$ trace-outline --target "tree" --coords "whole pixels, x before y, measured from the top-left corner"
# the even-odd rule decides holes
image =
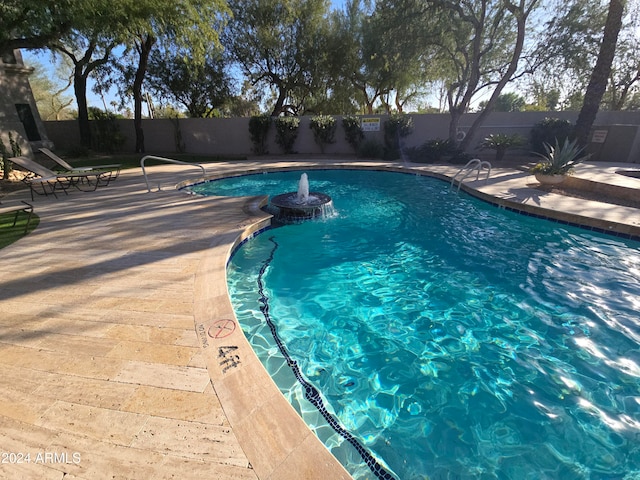
[[[150,58],[148,69],[148,85],[157,98],[163,98],[163,103],[172,104],[180,104],[189,112],[190,117],[211,117],[216,109],[220,109],[231,97],[231,80],[225,69],[225,64],[220,51],[213,50],[207,54],[203,62],[194,62],[185,50],[175,47],[167,49],[156,50],[156,54]]]
[[[507,92],[509,93],[500,94],[497,98],[494,107],[494,111],[501,112],[513,112],[522,111],[525,106],[525,98],[513,92]],[[484,101],[479,104],[480,109],[485,109],[488,102]]]
[[[122,75],[119,84],[120,96],[132,95],[134,100],[134,128],[136,135],[135,153],[145,152],[144,136],[142,121],[143,86],[151,52],[157,42],[165,46],[174,45],[187,49],[193,62],[204,62],[207,47],[220,45],[218,33],[225,21],[228,10],[224,0],[120,0],[127,3],[126,10],[129,18],[124,28],[126,49],[116,67]]]
[[[372,86],[374,82],[369,78],[364,50],[364,25],[370,12],[368,5],[364,5],[358,0],[349,0],[345,6],[344,10],[334,11],[331,16],[331,22],[329,44],[329,70],[333,85],[331,92],[335,102],[342,107],[342,111],[337,113],[348,113],[348,106],[356,107],[356,111],[372,114],[374,103],[380,95],[379,91]]]
[[[476,118],[464,138],[458,145],[461,150],[466,149],[473,138],[475,132],[493,109],[504,87],[517,76],[519,62],[524,48],[529,16],[538,4],[538,0],[517,0],[516,4],[508,0],[482,0],[474,2],[451,2],[447,0],[435,0],[434,3],[452,28],[443,35],[441,47],[446,58],[451,64],[453,75],[447,80],[447,98],[451,119],[449,129],[449,139],[454,144],[458,143],[457,137],[459,121],[468,108],[473,97],[482,90],[489,88],[492,92],[484,108]]]
[[[314,91],[320,83],[321,68],[325,65],[326,48],[325,50],[328,5],[325,0],[240,0],[230,5],[233,15],[225,34],[225,43],[233,59],[253,86],[273,89],[275,100],[271,115],[276,116],[282,113],[297,114],[301,109],[304,99]]]
[[[579,144],[583,145],[587,144],[589,133],[599,109],[600,103],[605,92],[615,53],[617,39],[621,28],[625,0],[610,0],[607,16],[598,57],[585,94],[583,105],[576,122],[574,134]]]
[[[553,7],[558,13],[544,25],[538,50],[542,66],[537,76],[537,82],[547,88],[561,90],[561,103],[566,106],[574,104],[576,98],[582,99],[587,88],[596,63],[608,12],[607,4],[582,0],[573,0],[569,2],[561,1]],[[640,41],[637,33],[640,26],[640,1],[624,2],[628,10],[622,21],[607,86],[600,107],[610,110],[620,110],[628,107],[627,103],[640,83]],[[581,99],[577,109],[583,105]]]
[[[61,74],[59,78],[52,77],[46,74],[44,65],[37,63],[31,65],[34,69],[34,73],[30,76],[29,81],[37,106],[40,117],[44,120],[65,120],[73,118],[73,113],[69,107],[73,102],[73,98],[65,95],[65,93],[71,86],[73,81],[70,75],[66,75],[59,69],[55,72]]]
[[[422,3],[411,0],[383,0],[376,3],[376,8],[364,24],[363,37],[364,66],[372,85],[376,85],[387,114],[391,114],[393,107],[399,113],[403,112],[405,105],[424,94],[424,86],[433,84],[439,77],[442,71],[437,60],[437,49],[436,42],[445,27],[436,16],[424,21],[424,7]]]
[[[86,27],[85,33],[74,31],[65,38],[51,44],[52,48],[64,54],[73,64],[73,86],[78,109],[78,123],[80,134],[80,144],[87,148],[92,148],[91,130],[89,120],[87,97],[87,87],[88,77],[99,67],[107,63],[113,49],[119,43],[116,38],[103,35],[98,31],[104,29],[105,24],[111,24],[110,22]],[[101,17],[101,21],[105,21],[105,17]]]
[[[40,49],[57,40],[71,29],[78,18],[85,18],[88,14],[85,10],[86,2],[77,0],[62,0],[53,2],[49,0],[3,0],[0,4],[0,55],[10,54],[14,49]]]
[[[638,92],[638,86],[640,83],[640,39],[633,35],[627,35],[626,38],[618,39],[618,46],[616,49],[616,55],[617,61],[614,60],[607,89],[603,98],[603,104],[610,110],[616,111],[626,109],[635,109],[630,105],[633,94]]]

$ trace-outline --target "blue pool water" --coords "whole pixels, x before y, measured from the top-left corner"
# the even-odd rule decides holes
[[[640,479],[640,244],[503,211],[464,194],[453,193],[446,182],[397,172],[308,171],[311,189],[332,195],[337,213],[330,218],[270,229],[239,248],[228,265],[229,290],[237,317],[257,354],[295,408],[355,478],[444,479]],[[295,190],[301,171],[247,176],[194,187],[210,194],[237,195],[276,194]],[[310,387],[319,397],[304,398]]]

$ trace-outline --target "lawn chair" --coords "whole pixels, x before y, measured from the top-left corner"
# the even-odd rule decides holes
[[[99,165],[87,167],[74,167],[47,148],[39,148],[38,150],[62,168],[64,169],[64,173],[78,173],[104,171],[111,171],[112,175],[109,177],[109,181],[115,180],[119,176],[121,165],[119,164],[115,164]]]
[[[13,227],[15,227],[17,223],[18,217],[20,212],[24,212],[28,214],[27,220],[24,232],[26,233],[28,229],[32,216],[33,212],[33,206],[25,201],[21,201],[21,203],[13,205],[3,204],[0,201],[0,216],[9,213],[15,213]]]
[[[61,189],[67,194],[67,188],[72,186],[82,191],[91,191],[96,190],[98,186],[106,185],[110,182],[113,171],[94,171],[61,173],[55,172],[24,156],[8,158],[10,161],[30,173],[23,181],[30,187],[32,201],[34,198],[34,193],[41,195],[47,195],[51,192],[57,199],[56,190]]]

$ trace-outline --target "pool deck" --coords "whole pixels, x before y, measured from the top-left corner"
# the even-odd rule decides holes
[[[236,242],[268,224],[268,216],[255,210],[258,200],[191,196],[174,190],[175,183],[200,175],[197,169],[168,165],[148,169],[154,192],[148,193],[140,169],[123,171],[117,181],[94,192],[70,192],[69,196],[39,197],[33,202],[41,223],[35,231],[0,252],[0,478],[41,479],[279,479],[347,479],[351,477],[298,417],[258,361],[236,323],[226,289],[225,266]],[[518,169],[494,169],[489,180],[465,181],[464,187],[505,207],[640,237],[640,210],[542,192],[534,188],[536,180]],[[326,159],[300,160],[289,162],[251,161],[205,164],[209,175],[282,167],[368,166],[379,169],[428,171],[442,178],[452,177],[460,167],[376,162],[338,162]],[[617,168],[638,169],[638,164],[598,164],[581,165],[575,177],[613,188],[628,188],[640,198],[640,179],[615,174]],[[27,191],[11,193],[5,200],[29,199]]]

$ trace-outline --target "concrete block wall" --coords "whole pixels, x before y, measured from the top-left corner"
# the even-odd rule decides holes
[[[248,125],[249,118],[217,118],[211,119],[189,118],[178,120],[179,131],[187,153],[211,155],[234,155],[249,156],[253,154]],[[599,112],[593,130],[599,132],[598,142],[593,142],[589,147],[594,161],[610,161],[640,163],[640,112]],[[479,129],[471,143],[470,154],[487,135],[495,133],[517,133],[528,139],[532,127],[546,117],[560,118],[575,122],[578,112],[517,112],[511,113],[493,112]],[[143,125],[146,153],[176,153],[176,121],[164,119],[144,119]],[[418,146],[429,140],[447,138],[450,118],[448,114],[411,114],[415,130],[403,142],[406,147]],[[70,150],[80,145],[76,121],[44,122],[48,136],[59,150]],[[320,147],[314,142],[312,131],[309,127],[310,117],[304,116],[301,120],[298,136],[294,148],[297,153],[313,155],[321,153]],[[329,155],[351,155],[355,153],[345,139],[340,116],[336,116],[337,121],[336,142],[326,147],[325,153]],[[135,144],[135,134],[132,120],[118,120],[121,132],[127,139],[123,148],[124,152],[132,152]],[[362,116],[363,119],[380,118],[380,131],[365,131],[365,138],[383,143],[383,129],[386,116]],[[269,154],[276,155],[283,153],[275,140],[275,129],[273,125],[269,133],[267,147]],[[462,117],[459,127],[459,132],[466,133],[474,120],[476,114],[467,114]],[[529,150],[524,146],[523,154]]]

